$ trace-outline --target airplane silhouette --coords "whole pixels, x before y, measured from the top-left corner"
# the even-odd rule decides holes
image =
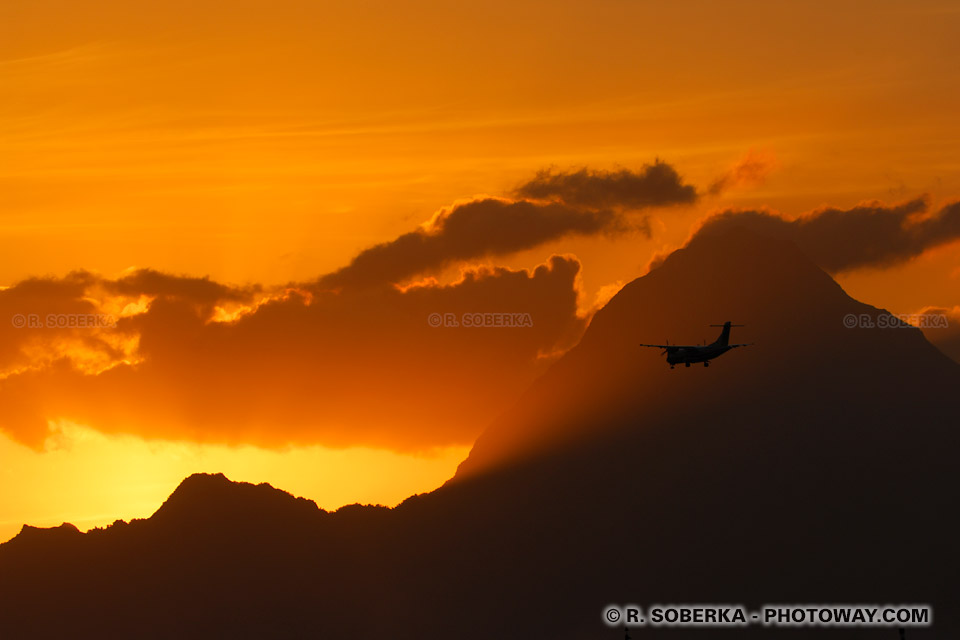
[[[745,325],[733,325],[729,320],[722,325],[709,325],[715,327],[723,327],[720,336],[712,343],[708,345],[698,345],[642,344],[638,346],[660,348],[664,350],[661,355],[665,353],[672,370],[676,364],[683,363],[687,368],[693,363],[702,362],[705,367],[709,366],[709,360],[717,357],[736,347],[749,346],[753,343],[739,344],[729,344],[729,337],[731,326],[741,327]]]

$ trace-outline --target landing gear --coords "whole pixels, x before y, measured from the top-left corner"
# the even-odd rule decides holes
[[[708,367],[710,362],[706,361],[702,364],[704,364],[704,367]]]
[[[685,367],[689,368],[691,366],[689,362],[686,362],[685,365]]]
[[[674,369],[674,365],[670,365],[670,368],[671,370]]]

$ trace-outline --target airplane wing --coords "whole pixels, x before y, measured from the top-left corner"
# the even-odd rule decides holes
[[[648,347],[666,349],[671,350],[678,349],[682,349],[697,348],[689,345],[677,345],[671,344],[667,345],[655,344],[640,344],[637,346]]]

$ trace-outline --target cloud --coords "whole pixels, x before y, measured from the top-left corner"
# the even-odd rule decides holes
[[[612,208],[616,209],[637,210],[651,207],[693,203],[698,199],[694,186],[684,184],[681,177],[672,166],[657,160],[653,165],[645,165],[638,173],[624,169],[617,171],[593,171],[585,168],[572,172],[554,172],[550,170],[539,171],[534,178],[518,187],[515,192],[519,197],[541,200],[556,200],[572,206],[600,209]]]
[[[476,199],[443,209],[423,227],[360,253],[347,267],[313,281],[279,287],[233,286],[205,279],[139,269],[114,280],[80,270],[61,278],[32,278],[0,291],[0,428],[21,442],[40,448],[49,434],[48,422],[65,420],[105,432],[132,433],[151,438],[282,447],[289,444],[362,445],[408,452],[468,443],[556,357],[578,341],[593,310],[621,285],[600,293],[596,305],[584,313],[579,290],[580,263],[574,256],[555,256],[532,270],[465,266],[458,281],[445,285],[421,276],[459,262],[518,251],[573,234],[620,233],[636,223],[634,208],[696,197],[691,187],[683,186],[669,198],[639,193],[640,175],[655,184],[681,184],[673,169],[659,162],[639,172],[542,173],[522,187],[531,199]],[[736,224],[791,239],[829,271],[892,264],[960,236],[960,203],[949,204],[931,215],[923,198],[890,206],[869,202],[850,209],[823,208],[791,220],[770,211],[728,211],[706,218],[693,237]],[[469,327],[431,324],[432,317],[459,319],[473,313],[529,317],[521,326]],[[106,315],[117,321],[104,326],[38,325],[18,326],[11,320],[24,315],[37,318]],[[930,339],[952,350],[955,333]],[[613,185],[611,195],[597,195],[602,184]]]
[[[469,268],[451,285],[427,282],[412,286],[332,291],[308,284],[273,290],[234,288],[207,280],[140,271],[114,281],[83,272],[60,279],[30,280],[0,292],[0,310],[5,314],[97,314],[120,308],[115,326],[74,329],[12,327],[9,315],[0,324],[14,341],[3,352],[6,375],[0,381],[0,427],[21,442],[40,448],[49,434],[47,421],[66,420],[108,432],[131,433],[150,438],[282,447],[288,444],[361,445],[408,451],[467,443],[549,363],[543,356],[571,347],[587,323],[578,311],[579,262],[572,256],[555,256],[531,271],[500,268]],[[526,314],[530,321],[514,327],[431,326],[433,313],[459,318],[468,313]]]
[[[99,281],[96,275],[77,270],[62,278],[30,278],[0,291],[0,379],[29,367],[35,367],[70,354],[78,365],[102,366],[123,356],[116,344],[107,341],[96,332],[81,331],[66,325],[58,326],[55,319],[81,315],[87,317],[100,312],[98,306],[84,294]],[[52,327],[38,326],[39,322]]]
[[[712,195],[718,195],[732,189],[759,185],[764,182],[769,174],[776,166],[776,160],[772,154],[752,150],[740,159],[727,171],[714,180],[706,192]]]
[[[931,215],[927,213],[927,202],[924,197],[891,206],[870,202],[848,209],[828,207],[816,210],[794,219],[788,219],[775,212],[751,210],[727,211],[709,216],[694,233],[694,237],[720,231],[733,226],[745,227],[759,232],[790,239],[821,267],[834,273],[862,267],[888,267],[912,258],[931,248],[960,239],[960,202],[950,203]]]
[[[557,203],[542,203],[485,198],[455,205],[438,213],[426,226],[364,250],[345,267],[318,279],[318,285],[325,288],[362,287],[399,283],[415,276],[436,271],[454,263],[494,255],[503,255],[534,247],[570,235],[590,235],[623,230],[624,221],[612,211],[580,209]]]
[[[62,278],[30,278],[0,291],[0,380],[23,369],[43,367],[57,360],[65,360],[72,367],[88,373],[96,373],[121,361],[135,361],[138,335],[130,329],[126,317],[141,312],[157,300],[176,300],[192,308],[205,321],[213,317],[215,309],[251,304],[260,287],[237,288],[214,282],[206,278],[175,276],[150,270],[138,270],[113,281],[85,271],[75,271]],[[110,327],[91,327],[90,322],[115,325]],[[77,319],[86,321],[81,326],[76,323]]]
[[[927,317],[918,319],[918,323],[927,339],[952,359],[960,363],[960,305],[950,308],[930,306],[920,310],[916,315]]]
[[[190,301],[205,308],[210,308],[217,303],[249,301],[255,294],[261,291],[261,286],[235,287],[215,282],[206,277],[175,276],[149,269],[141,269],[133,272],[117,280],[111,281],[104,281],[104,285],[112,292],[121,295],[131,297],[144,295],[154,297],[161,296]]]
[[[676,170],[668,164],[658,161],[637,172],[623,170],[612,172],[582,170],[563,173],[543,171],[514,191],[516,199],[484,198],[456,204],[442,210],[426,225],[363,251],[346,266],[318,279],[318,285],[325,288],[362,287],[401,283],[416,276],[438,271],[455,263],[490,256],[504,255],[528,249],[571,235],[589,236],[604,233],[618,234],[637,229],[649,235],[648,219],[628,214],[644,208],[695,202],[697,190],[683,182]]]
[[[180,276],[144,269],[113,279],[79,271],[62,278],[30,279],[0,291],[0,314],[6,317],[107,317],[112,321],[104,326],[0,323],[0,427],[22,442],[42,447],[50,421],[66,420],[109,432],[130,432],[146,437],[281,446],[291,443],[316,443],[332,446],[364,445],[409,450],[467,443],[555,357],[577,342],[591,313],[579,311],[579,262],[573,256],[555,256],[533,270],[465,267],[459,280],[446,286],[422,277],[458,263],[525,250],[568,236],[620,233],[646,225],[632,213],[646,207],[695,201],[697,193],[667,164],[658,162],[639,171],[539,173],[510,199],[488,197],[457,203],[438,212],[428,224],[363,251],[344,268],[311,281],[271,289],[260,286],[235,287],[204,278]],[[471,314],[519,314],[529,320],[515,327],[430,326],[431,317],[458,318]]]

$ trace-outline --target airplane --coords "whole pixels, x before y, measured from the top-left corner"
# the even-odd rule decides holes
[[[709,360],[717,357],[736,347],[749,346],[754,343],[738,344],[729,344],[729,337],[731,326],[741,327],[745,325],[735,325],[728,321],[721,325],[713,324],[708,326],[717,327],[722,327],[721,333],[717,340],[708,345],[675,345],[642,344],[638,346],[660,348],[664,350],[661,355],[666,354],[668,363],[672,370],[676,364],[683,363],[687,368],[693,363],[703,362],[704,367],[709,367]]]

